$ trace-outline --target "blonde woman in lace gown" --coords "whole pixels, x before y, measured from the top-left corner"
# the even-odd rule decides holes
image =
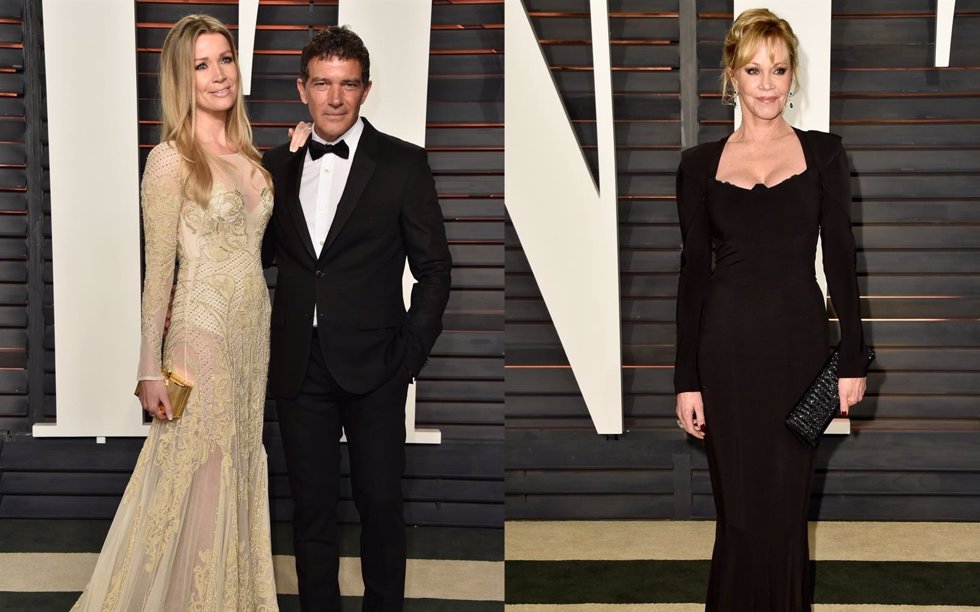
[[[180,20],[168,34],[161,56],[161,95],[163,110],[163,142],[149,153],[142,182],[146,271],[143,301],[139,395],[144,408],[155,417],[89,583],[73,611],[268,612],[278,611],[272,564],[267,487],[267,463],[262,438],[268,355],[270,304],[260,260],[262,236],[274,203],[268,176],[259,165],[238,84],[240,80],[232,37],[220,21],[196,14]],[[182,373],[194,384],[183,418],[172,420],[160,369]],[[169,328],[164,332],[168,308],[172,308]]]

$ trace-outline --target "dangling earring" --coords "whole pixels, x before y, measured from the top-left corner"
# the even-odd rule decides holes
[[[790,100],[788,104],[789,108],[793,110],[794,106],[792,99],[794,93],[795,92],[791,91],[788,94]]]
[[[731,93],[723,97],[722,102],[724,104],[733,106],[737,106],[737,101],[738,91],[736,90],[734,82],[730,82]]]

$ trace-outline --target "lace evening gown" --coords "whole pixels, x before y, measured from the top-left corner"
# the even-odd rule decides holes
[[[181,157],[170,144],[160,144],[149,153],[142,182],[146,270],[143,298],[139,379],[160,379],[161,366],[186,375],[195,385],[181,420],[154,420],[105,541],[93,575],[72,611],[263,612],[277,611],[270,538],[267,462],[262,436],[268,358],[270,302],[260,260],[261,238],[272,211],[273,195],[263,176],[240,154],[213,157],[210,163],[215,182],[207,208],[180,197]],[[163,343],[165,318],[174,288],[170,325]],[[176,259],[178,272],[175,289],[172,277]]]
[[[829,353],[828,313],[815,277],[814,262],[818,234],[822,237],[823,265],[841,329],[841,377],[865,377],[854,242],[849,215],[851,200],[849,166],[839,138],[825,133],[797,131],[807,162],[807,170],[771,187],[742,188],[714,179],[725,141],[703,144],[684,153],[678,175],[678,205],[684,244],[678,300],[678,340],[674,390],[702,392],[707,432],[705,443],[717,517],[706,612],[809,612],[810,586],[807,524],[815,451],[797,440],[784,425],[785,417],[824,365]]]

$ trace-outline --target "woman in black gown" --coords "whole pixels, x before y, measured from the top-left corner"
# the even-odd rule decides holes
[[[853,239],[849,216],[851,200],[848,163],[839,138],[828,133],[795,131],[782,117],[782,108],[792,96],[798,55],[797,40],[788,23],[763,8],[741,13],[725,40],[723,97],[741,106],[743,125],[727,138],[684,151],[677,176],[677,198],[683,243],[677,314],[678,333],[675,372],[678,425],[706,443],[717,521],[706,612],[797,612],[809,609],[807,511],[815,451],[799,442],[785,427],[784,418],[815,377],[829,356],[828,320],[825,302],[815,278],[814,261],[818,234],[822,239],[824,268],[836,312],[840,318],[840,399],[843,414],[863,397],[866,379]]]

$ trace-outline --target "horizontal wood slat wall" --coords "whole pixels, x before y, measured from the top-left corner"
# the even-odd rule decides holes
[[[38,164],[28,165],[28,148],[37,146],[37,133],[28,130],[26,90],[25,86],[24,13],[23,2],[0,2],[0,430],[16,429],[28,416],[28,271],[31,264],[28,234],[29,220],[29,197],[37,198],[42,188]]]
[[[414,524],[501,526],[503,519],[503,54],[503,0],[433,1],[433,9],[426,141],[454,258],[453,287],[443,332],[418,383],[417,426],[442,430],[443,442],[440,446],[409,446],[406,479],[407,519]],[[18,434],[1,449],[0,460],[0,516],[111,517],[142,441],[116,438],[101,446],[90,440],[37,440]],[[280,0],[260,3],[249,111],[257,144],[262,150],[286,141],[286,128],[309,116],[294,90],[300,50],[317,28],[337,22],[337,1]],[[172,22],[192,12],[210,13],[235,29],[238,1],[186,2],[138,0],[136,6],[141,167],[149,150],[160,140],[156,74],[161,44]],[[0,225],[0,346],[24,347],[26,334],[23,316],[3,308],[25,304],[24,225],[11,222],[9,232],[20,240],[8,244]],[[273,401],[266,408],[266,445],[270,458],[273,520],[289,520],[291,507]],[[56,410],[50,256],[45,269],[47,316],[44,352],[30,355],[44,363],[44,418],[55,419]],[[29,432],[25,398],[4,394],[0,398],[0,430]],[[26,375],[0,369],[0,395],[26,386]],[[16,156],[16,144],[8,154],[5,142],[24,130],[1,120],[0,155]],[[341,512],[343,520],[357,520],[346,481]],[[15,185],[20,167],[10,166],[9,183]],[[13,352],[0,351],[0,358],[16,362]],[[4,185],[6,167],[0,165],[0,191]],[[0,18],[6,7],[21,2],[0,2]],[[9,75],[0,70],[0,90]],[[7,57],[0,45],[0,69]],[[267,274],[274,291],[275,270]],[[8,25],[0,19],[0,37]]]
[[[980,1],[957,2],[950,69],[933,69],[935,3],[924,0],[833,2],[831,130],[842,136],[850,154],[855,202],[853,209],[864,327],[879,356],[870,375],[868,398],[853,411],[853,435],[827,438],[821,446],[811,511],[823,519],[980,520],[980,323],[980,195]],[[678,2],[610,1],[618,167],[625,410],[627,433],[615,440],[597,436],[516,236],[508,226],[506,272],[506,358],[507,518],[710,518],[714,512],[704,452],[675,428],[672,386],[674,315],[680,238],[672,185],[680,151]],[[697,1],[699,143],[717,139],[730,132],[731,109],[720,104],[718,87],[721,41],[733,17],[730,0]],[[589,40],[586,0],[526,0],[559,87],[570,113],[591,88],[590,64],[571,71],[549,50],[550,36]],[[586,152],[595,144],[594,128],[582,117],[575,125]],[[627,68],[616,58],[642,58]]]

